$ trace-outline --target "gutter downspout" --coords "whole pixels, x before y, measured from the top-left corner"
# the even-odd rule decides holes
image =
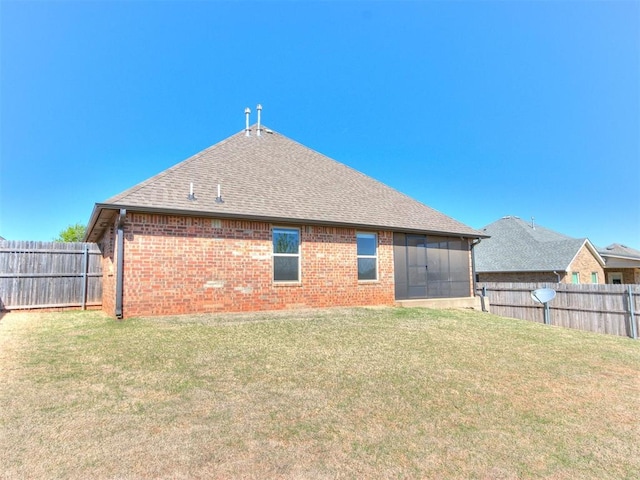
[[[118,320],[123,319],[123,283],[124,251],[124,228],[126,213],[126,209],[120,209],[120,211],[117,223],[116,254],[116,294],[115,315]]]
[[[561,283],[561,276],[558,272],[554,270],[553,272],[557,277],[557,283]]]
[[[477,237],[476,241],[471,242],[471,252],[472,274],[473,294],[474,298],[476,296],[477,286],[476,277],[475,254],[474,247],[481,243],[481,239]],[[485,296],[481,295],[481,299],[482,311],[485,312],[487,311],[485,305],[484,297]]]

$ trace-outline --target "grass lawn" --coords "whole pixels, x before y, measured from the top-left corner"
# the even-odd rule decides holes
[[[202,315],[116,321],[98,312],[10,313],[0,319],[0,478],[137,479],[246,478],[422,478],[499,479],[532,478],[565,479],[640,479],[640,341],[557,328],[469,311],[388,308],[384,309],[346,309],[210,316]]]

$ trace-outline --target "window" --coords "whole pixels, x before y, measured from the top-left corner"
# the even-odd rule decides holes
[[[598,273],[596,272],[592,272],[591,275],[591,283],[593,284],[597,284],[598,282]]]
[[[608,284],[622,284],[623,277],[621,272],[612,272],[608,274],[609,280]]]
[[[578,284],[580,283],[580,279],[579,272],[573,272],[572,275],[572,283],[574,284]]]
[[[300,233],[298,229],[282,228],[273,228],[273,251],[274,281],[279,282],[298,282],[300,279],[300,253],[299,249],[300,241]]]
[[[374,233],[356,233],[357,247],[358,280],[377,280],[377,235]]]

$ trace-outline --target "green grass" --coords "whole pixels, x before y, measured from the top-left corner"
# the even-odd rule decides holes
[[[470,311],[439,311],[423,309],[331,309],[327,310],[211,316],[201,315],[115,321],[97,312],[76,312],[5,315],[0,322],[0,478],[109,478],[128,479],[167,478],[498,478],[608,479],[640,478],[640,421],[640,342],[497,317]]]

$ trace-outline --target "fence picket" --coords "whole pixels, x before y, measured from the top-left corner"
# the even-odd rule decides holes
[[[99,306],[102,302],[102,274],[101,253],[96,244],[88,243],[37,242],[32,241],[0,241],[0,310],[38,308]]]
[[[551,315],[551,325],[616,335],[633,337],[633,331],[638,332],[638,307],[640,303],[640,285],[582,284],[510,283],[485,282],[478,285],[478,294],[485,290],[490,303],[491,312],[499,315],[543,323],[543,306],[534,302],[529,293],[539,288],[553,288],[557,293],[555,299],[549,303]]]

